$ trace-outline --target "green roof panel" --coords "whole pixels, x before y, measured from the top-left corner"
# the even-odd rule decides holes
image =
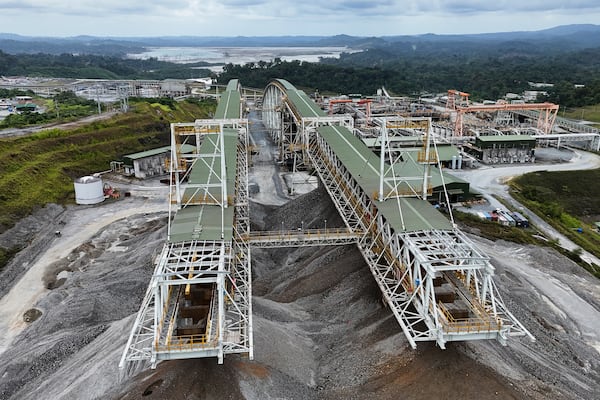
[[[324,117],[328,115],[304,92],[295,88],[295,87],[288,82],[282,79],[277,79],[276,82],[277,82],[286,89],[286,93],[288,100],[293,106],[301,118],[307,118]]]
[[[445,216],[435,209],[428,202],[415,197],[401,197],[389,199],[382,202],[375,198],[379,190],[379,168],[380,157],[371,151],[362,141],[346,128],[337,126],[326,126],[318,128],[318,133],[324,139],[360,186],[396,232],[407,232],[425,230],[451,230],[452,226]],[[406,176],[419,172],[407,163],[403,169],[401,165],[393,169],[399,176]],[[420,174],[422,175],[422,166]]]
[[[169,152],[171,150],[171,146],[165,146],[145,151],[126,155],[122,157],[132,160],[140,159],[157,155]],[[182,144],[181,149],[182,153],[186,154],[193,153],[195,149],[195,146],[187,144]]]
[[[234,213],[235,207],[231,205],[226,208],[222,208],[217,204],[188,205],[177,211],[171,225],[170,242],[178,242],[196,240],[223,240],[230,241],[233,236]],[[220,143],[221,135],[217,133],[204,135],[198,151],[197,157],[190,172],[187,185],[184,192],[184,200],[196,197],[209,202],[213,198],[221,203],[221,159],[222,155],[217,153]],[[232,204],[235,191],[237,160],[237,149],[238,133],[236,129],[224,128],[223,133],[227,203]],[[231,80],[219,101],[215,115],[215,120],[222,119],[241,119],[241,99],[238,80]]]

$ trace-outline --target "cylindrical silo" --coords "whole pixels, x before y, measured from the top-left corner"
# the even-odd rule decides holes
[[[96,204],[101,202],[104,200],[103,183],[101,178],[92,176],[85,176],[76,179],[74,183],[75,191],[75,199],[77,204]]]

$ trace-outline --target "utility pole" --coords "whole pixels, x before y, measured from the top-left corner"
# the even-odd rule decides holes
[[[100,116],[101,112],[100,95],[100,85],[97,85],[96,88],[96,93],[98,109],[98,113]]]

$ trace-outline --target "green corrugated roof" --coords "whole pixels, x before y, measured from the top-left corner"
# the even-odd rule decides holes
[[[423,165],[416,161],[419,150],[415,150],[404,153],[406,156],[404,162],[395,164],[394,169],[396,176],[422,176],[424,172],[423,169]],[[442,171],[443,175],[443,183],[440,170],[436,166],[431,166],[429,170],[430,174],[430,182],[433,189],[441,187],[445,183],[446,185],[455,184],[462,184],[466,185],[466,192],[468,192],[468,182],[446,172]]]
[[[17,104],[15,107],[17,110],[25,108],[33,108],[33,109],[37,108],[37,105],[33,103],[28,103],[24,104]]]
[[[206,205],[200,206],[191,206],[178,210],[171,225],[171,231],[170,242],[173,243],[194,240],[224,240],[228,241],[232,239],[233,229],[234,209],[233,205],[224,209],[224,235],[221,239],[221,208],[217,206]]]
[[[390,142],[413,143],[416,145],[422,142],[422,136],[388,136],[389,143]],[[374,138],[362,138],[363,142],[369,147],[380,147],[380,140],[379,140],[381,136]]]
[[[231,205],[223,209],[217,205],[192,205],[178,210],[171,225],[171,231],[170,242],[177,242],[195,240],[231,240],[233,236],[234,211],[235,207]],[[199,190],[190,186],[194,184],[219,184],[221,172],[221,162],[220,157],[199,157],[193,165],[184,194],[184,200],[195,195],[204,197],[205,189]],[[228,199],[232,199],[235,195],[235,183],[236,177],[238,132],[234,129],[224,129],[223,134],[227,192]],[[228,82],[227,88],[221,97],[215,113],[215,119],[236,119],[241,118],[241,97],[238,90],[239,82],[236,78]],[[219,145],[220,134],[209,134],[204,136],[198,152],[198,156],[214,154]],[[221,187],[210,187],[207,192],[221,201]],[[220,227],[223,220],[224,227]]]
[[[301,118],[324,117],[328,115],[313,101],[310,98],[306,93],[301,90],[296,89],[295,87],[288,82],[282,79],[275,80],[286,89],[286,95],[289,101],[291,102]]]
[[[171,146],[165,146],[145,151],[131,154],[122,156],[124,158],[134,160],[153,156],[168,152],[171,150]],[[182,153],[186,154],[194,152],[195,146],[187,144],[183,144],[181,147]]]
[[[191,184],[198,184],[217,183],[217,179],[221,172],[221,164],[220,157],[210,158],[198,158],[192,167],[188,181]],[[228,195],[234,195],[235,175],[235,170],[237,159],[237,131],[233,129],[224,129],[224,135],[225,157],[227,180],[228,188],[227,186]],[[199,150],[199,155],[208,155],[213,154],[218,147],[220,134],[207,134],[204,138]],[[211,193],[220,193],[220,189],[212,188]],[[213,173],[210,173],[209,167],[206,164],[212,165]]]
[[[171,225],[171,242],[176,242],[195,239],[204,240],[221,240],[221,207],[216,205],[194,205],[178,210]],[[198,158],[193,165],[184,194],[184,200],[193,196],[205,197],[205,189],[189,187],[194,184],[218,184],[221,171],[220,157]],[[224,129],[224,135],[227,193],[228,198],[232,198],[235,194],[235,181],[237,157],[237,131],[233,129]],[[209,134],[204,137],[198,155],[212,155],[219,142],[219,134]],[[233,224],[233,206],[229,206],[224,212],[224,240],[230,240],[232,236]],[[217,199],[221,200],[221,187],[216,187],[208,188],[208,192]],[[212,174],[207,164],[212,165]]]
[[[239,83],[239,79],[231,79],[228,83],[226,87],[226,91],[238,91]]]
[[[393,148],[402,151],[409,152],[413,158],[416,158],[416,154],[423,149],[418,145],[422,143],[422,137],[410,136],[395,136],[389,137],[389,141],[393,143],[397,142],[402,143],[413,143],[418,147],[406,147],[402,146]],[[459,151],[457,147],[453,145],[442,144],[438,144],[437,148],[439,159],[442,161],[451,161],[453,156],[458,157]],[[380,142],[379,138],[362,138],[361,140],[370,148],[377,152],[380,146]]]
[[[452,226],[445,216],[432,207],[428,202],[414,197],[404,197],[391,199],[381,202],[374,197],[379,190],[379,164],[380,158],[375,154],[357,137],[346,128],[337,126],[318,127],[318,132],[333,150],[352,176],[359,184],[396,232],[428,230],[436,229],[445,230],[451,230]],[[401,170],[394,170],[405,176],[416,171],[405,169]]]
[[[238,90],[227,90],[222,94],[220,99],[216,110],[214,119],[237,119],[241,118],[241,96]]]
[[[529,135],[490,135],[488,136],[479,136],[475,139],[484,142],[510,142],[515,141],[513,142],[524,141],[535,141],[536,139]]]

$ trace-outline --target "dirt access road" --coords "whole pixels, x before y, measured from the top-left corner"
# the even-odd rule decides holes
[[[109,119],[118,114],[118,111],[111,111],[100,114],[96,114],[74,121],[62,123],[39,125],[22,128],[9,128],[0,130],[0,138],[18,137],[25,136],[45,130],[52,129],[62,129],[60,130],[72,129],[100,120]]]
[[[485,166],[477,169],[451,170],[452,174],[469,182],[471,187],[484,195],[489,204],[490,209],[505,208],[494,196],[498,196],[510,204],[531,220],[534,225],[549,237],[557,239],[561,247],[571,251],[580,247],[557,231],[537,215],[510,196],[507,183],[511,179],[529,172],[542,171],[563,171],[586,170],[600,168],[600,156],[584,151],[574,150],[569,161],[561,163],[549,163],[521,165],[506,165]],[[581,258],[586,262],[600,265],[600,259],[586,251],[582,251]],[[549,152],[548,158],[559,158],[560,154],[551,149],[540,149],[539,153]]]
[[[95,235],[101,230],[118,220],[137,214],[146,213],[153,213],[168,210],[167,195],[167,187],[142,187],[128,186],[127,190],[134,194],[131,198],[92,206],[70,206],[65,214],[64,221],[60,237],[48,236],[49,246],[43,254],[26,267],[27,271],[0,300],[0,355],[11,345],[13,339],[28,325],[23,319],[23,314],[35,305],[40,298],[49,292],[43,281],[43,277],[49,265],[67,257],[72,251]]]

